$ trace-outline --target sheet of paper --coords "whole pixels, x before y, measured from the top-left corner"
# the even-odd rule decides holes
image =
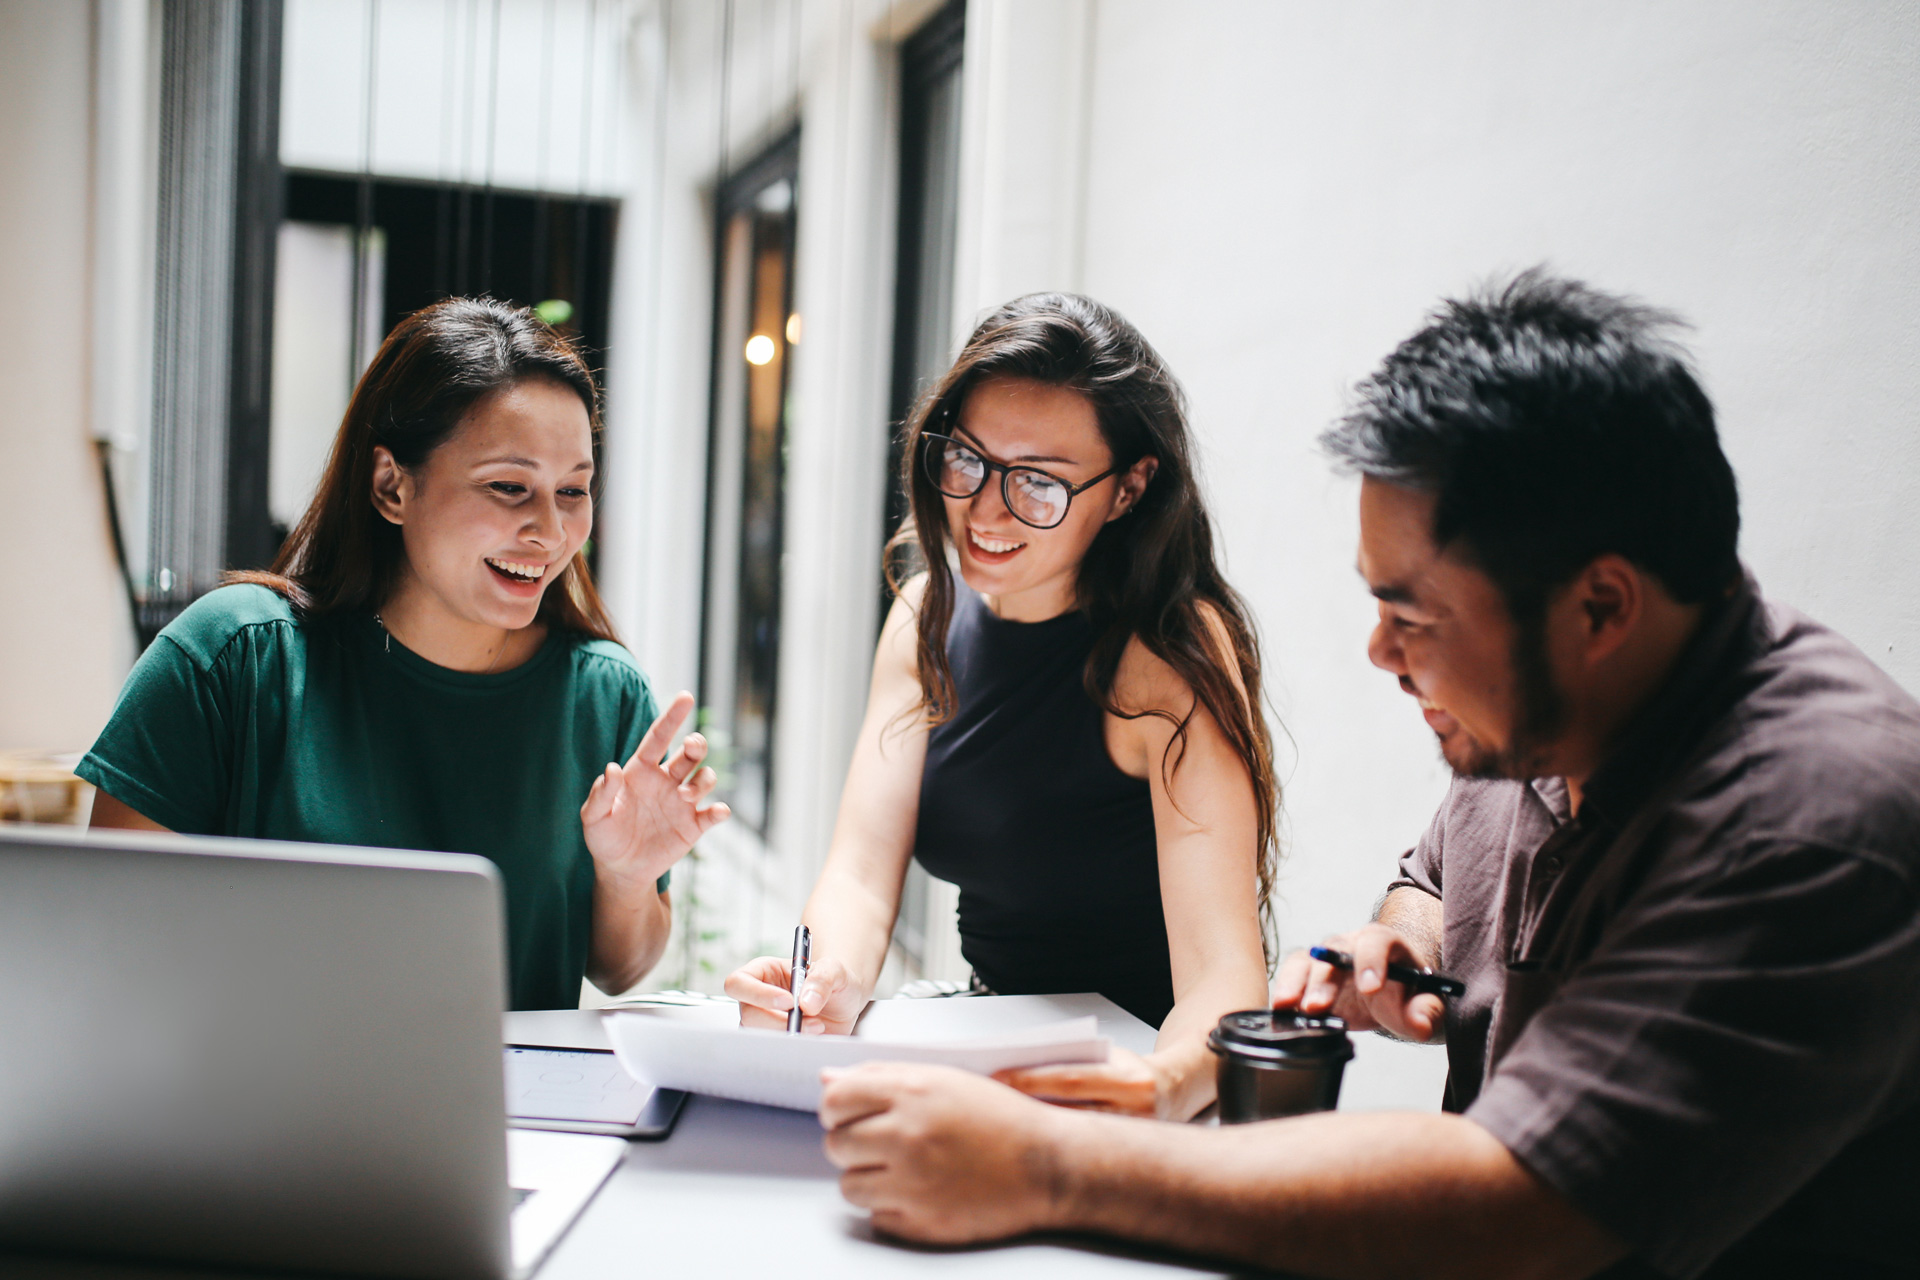
[[[1063,1063],[1097,1063],[1106,1061],[1110,1042],[1098,1033],[1097,1019],[1089,1016],[993,1036],[951,1040],[919,1039],[904,1041],[857,1036],[809,1035],[660,1016],[648,1012],[624,1011],[608,1015],[605,1026],[622,1065],[639,1080],[658,1086],[792,1109],[811,1110],[819,1105],[821,1069],[878,1060],[944,1064],[983,1074],[1010,1068]]]
[[[507,1112],[510,1117],[634,1125],[653,1092],[624,1070],[610,1053],[511,1045],[506,1047]]]

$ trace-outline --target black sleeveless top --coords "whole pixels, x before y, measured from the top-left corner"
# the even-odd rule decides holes
[[[1169,952],[1159,882],[1150,789],[1146,781],[1127,776],[1112,762],[1104,740],[1104,714],[1085,693],[1081,676],[1094,639],[1090,622],[1078,611],[1033,624],[994,617],[977,594],[959,582],[946,645],[958,696],[955,715],[929,733],[914,853],[928,873],[958,885],[961,949],[982,982],[1001,994],[1097,991],[1157,1028],[1173,1005]]]

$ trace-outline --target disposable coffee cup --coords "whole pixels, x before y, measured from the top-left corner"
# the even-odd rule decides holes
[[[1208,1038],[1208,1047],[1217,1055],[1218,1113],[1222,1124],[1237,1124],[1335,1109],[1344,1069],[1354,1052],[1344,1021],[1338,1017],[1305,1015],[1286,1010],[1252,1010],[1225,1015]]]

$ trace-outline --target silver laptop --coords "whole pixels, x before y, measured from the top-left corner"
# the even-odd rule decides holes
[[[504,1280],[530,1272],[621,1157],[620,1138],[506,1130],[501,1017],[505,991],[501,894],[495,869],[479,857],[170,836],[0,828],[0,1248],[450,1280]]]

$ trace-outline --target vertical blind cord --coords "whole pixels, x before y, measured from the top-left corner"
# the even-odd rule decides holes
[[[550,180],[548,163],[550,146],[554,42],[555,0],[545,0],[543,15],[541,67],[539,86],[538,138],[536,161],[535,198],[530,289],[534,296],[527,301],[538,302],[554,296],[550,287],[548,249],[550,206],[548,191]]]
[[[366,0],[366,62],[360,175],[357,186],[349,315],[349,365],[347,382],[350,395],[370,354],[366,349],[363,317],[368,304],[370,243],[373,208],[372,172],[377,96],[379,0]]]
[[[454,113],[452,109],[456,62],[455,16],[459,0],[442,0],[442,74],[439,88],[440,136],[438,174],[440,188],[436,195],[433,292],[435,298],[448,296],[451,285],[450,241],[452,226],[451,159]]]
[[[466,53],[463,84],[466,107],[461,119],[462,133],[459,173],[459,208],[456,232],[452,292],[463,295],[469,291],[469,262],[471,255],[472,187],[469,179],[473,166],[473,131],[477,109],[474,100],[477,82],[478,0],[468,0],[466,20]]]
[[[594,41],[597,32],[599,0],[589,0],[585,23],[577,185],[572,261],[572,301],[577,309],[582,307],[587,296],[589,261],[589,216],[587,202],[589,181],[596,72]]]
[[[492,293],[493,237],[495,218],[495,164],[497,148],[497,113],[499,94],[499,72],[501,0],[493,0],[491,16],[491,31],[486,156],[484,171],[482,226],[479,281],[481,294]]]

